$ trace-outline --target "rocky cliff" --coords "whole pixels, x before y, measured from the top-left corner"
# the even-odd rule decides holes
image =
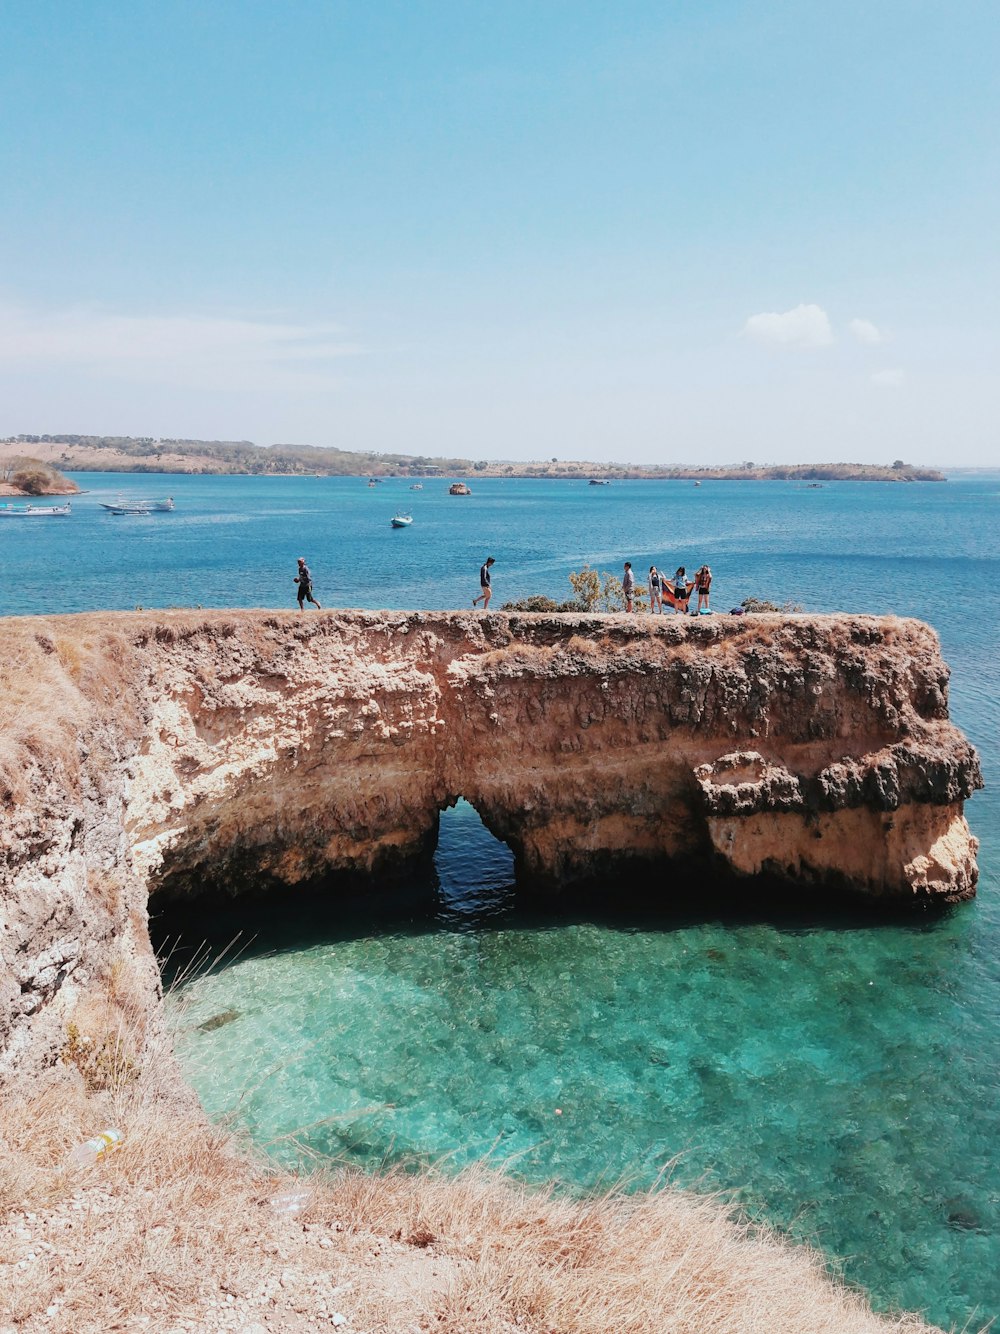
[[[49,1059],[65,1041],[66,1022],[81,1004],[132,1004],[154,1016],[157,981],[146,930],[146,897],[244,891],[328,879],[329,893],[356,892],[372,875],[404,869],[434,846],[439,811],[464,796],[513,851],[523,885],[564,895],[583,882],[633,869],[668,902],[681,901],[709,880],[766,877],[810,892],[819,885],[906,903],[952,902],[974,894],[977,844],[963,818],[963,802],[981,783],[976,753],[947,718],[947,669],[933,631],[918,622],[871,617],[716,617],[690,621],[645,617],[374,613],[161,612],[16,619],[1,623],[0,690],[0,1071]]]

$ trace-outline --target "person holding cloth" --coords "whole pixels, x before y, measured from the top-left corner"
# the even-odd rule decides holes
[[[679,566],[673,579],[673,590],[672,599],[675,610],[683,614],[688,611],[688,601],[692,585],[687,579],[685,566]]]

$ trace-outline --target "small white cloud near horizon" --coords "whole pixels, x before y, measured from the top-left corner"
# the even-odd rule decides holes
[[[754,315],[748,318],[742,331],[744,335],[758,342],[775,345],[795,345],[813,347],[829,346],[835,340],[827,312],[819,305],[803,303],[785,312],[766,312]]]
[[[849,330],[857,341],[869,345],[878,345],[885,341],[884,336],[875,324],[868,320],[854,317],[849,323]]]
[[[900,368],[887,368],[872,374],[870,380],[873,385],[884,388],[900,388],[905,382],[906,377],[904,370]]]
[[[341,330],[333,324],[304,325],[202,315],[123,315],[85,306],[40,314],[14,305],[0,305],[0,364],[49,370],[75,368],[116,379],[214,389],[266,389],[321,386],[332,381],[332,362],[364,351],[340,339]]]

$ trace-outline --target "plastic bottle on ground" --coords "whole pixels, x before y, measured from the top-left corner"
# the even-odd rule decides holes
[[[67,1159],[67,1166],[73,1168],[84,1168],[92,1165],[119,1146],[123,1138],[122,1133],[115,1129],[107,1129],[71,1151]]]

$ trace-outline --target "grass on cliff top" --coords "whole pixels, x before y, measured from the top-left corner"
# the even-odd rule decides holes
[[[818,1257],[730,1216],[718,1203],[674,1190],[573,1200],[525,1187],[482,1167],[454,1177],[337,1168],[298,1180],[255,1161],[221,1128],[207,1126],[194,1110],[184,1111],[171,1096],[172,1062],[166,1056],[155,1071],[99,1095],[86,1095],[69,1069],[58,1071],[31,1094],[0,1099],[0,1306],[24,1334],[39,1330],[95,1334],[110,1329],[167,1328],[183,1318],[214,1329],[218,1306],[251,1320],[266,1313],[281,1330],[314,1329],[318,1284],[338,1284],[337,1309],[348,1315],[349,1329],[378,1334],[432,1329],[443,1334],[771,1334],[926,1334],[930,1328],[914,1317],[876,1317],[862,1297],[829,1279]],[[111,1123],[124,1132],[124,1146],[98,1165],[73,1175],[60,1169],[72,1147]],[[306,1192],[303,1211],[283,1214],[275,1201],[288,1191]]]
[[[0,651],[0,804],[17,805],[30,791],[32,770],[38,765],[57,766],[68,778],[74,774],[79,761],[78,743],[92,717],[96,701],[122,725],[135,724],[136,699],[130,669],[125,665],[129,650],[127,637],[119,631],[103,630],[96,618],[87,628],[65,618],[40,617],[4,623]]]

